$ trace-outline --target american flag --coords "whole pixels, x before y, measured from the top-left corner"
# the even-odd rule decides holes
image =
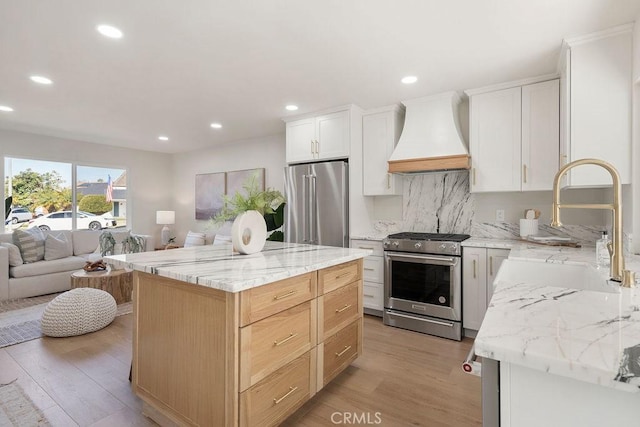
[[[107,202],[112,202],[113,200],[113,184],[110,175],[108,175],[108,179],[105,197]]]

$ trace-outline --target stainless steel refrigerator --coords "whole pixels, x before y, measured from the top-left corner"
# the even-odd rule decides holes
[[[330,162],[296,165],[285,168],[285,190],[287,201],[287,208],[284,231],[286,242],[315,244],[330,246],[349,247],[348,176],[348,164],[344,161],[332,161]]]

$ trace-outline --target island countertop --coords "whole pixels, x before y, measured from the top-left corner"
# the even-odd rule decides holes
[[[640,293],[637,288],[625,289],[613,284],[610,292],[603,292],[575,289],[568,282],[566,288],[555,287],[523,282],[517,283],[501,280],[498,274],[492,299],[475,341],[475,348],[478,355],[550,373],[621,390],[640,392],[640,374],[635,359],[640,351]],[[553,248],[527,248],[521,247],[511,251],[509,259],[538,263],[581,264],[594,264],[595,254],[593,249]],[[638,272],[640,264],[638,256],[628,256],[626,267]],[[608,272],[600,269],[599,273],[606,277]]]
[[[269,283],[365,257],[373,251],[367,250],[291,243],[267,242],[262,252],[249,255],[243,255],[233,252],[231,244],[197,246],[193,247],[160,251],[118,255],[106,257],[109,262],[120,268],[126,268],[229,292],[238,292]]]

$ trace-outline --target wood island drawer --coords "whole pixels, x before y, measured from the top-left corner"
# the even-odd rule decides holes
[[[240,326],[244,326],[309,300],[315,298],[317,294],[316,290],[317,276],[316,272],[309,273],[285,279],[280,281],[246,290],[240,293],[240,303],[241,313]]]
[[[279,313],[240,329],[240,391],[244,391],[284,365],[308,351],[316,345],[317,323],[317,300],[312,300]]]
[[[325,385],[343,370],[354,360],[355,360],[360,352],[359,347],[361,342],[360,338],[361,330],[361,320],[356,320],[351,324],[326,340],[323,344],[322,359],[323,369],[322,367],[323,379],[322,384]]]
[[[292,413],[313,395],[312,388],[311,376],[315,369],[315,364],[311,352],[307,352],[275,372],[249,389],[240,394],[240,426],[276,426],[286,417]]]
[[[340,330],[361,316],[360,309],[360,301],[361,297],[362,281],[359,280],[319,297],[318,301],[319,319],[319,329],[318,340],[322,341]]]
[[[318,271],[318,295],[325,294],[354,281],[361,279],[362,265],[362,259],[357,260],[341,264],[331,267],[323,269]]]

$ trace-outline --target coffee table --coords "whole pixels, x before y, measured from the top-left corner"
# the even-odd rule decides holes
[[[132,289],[132,271],[124,269],[115,270],[108,269],[103,271],[87,272],[82,269],[71,274],[71,289],[85,287],[100,289],[110,293],[114,298],[117,304],[125,302],[131,301]]]

